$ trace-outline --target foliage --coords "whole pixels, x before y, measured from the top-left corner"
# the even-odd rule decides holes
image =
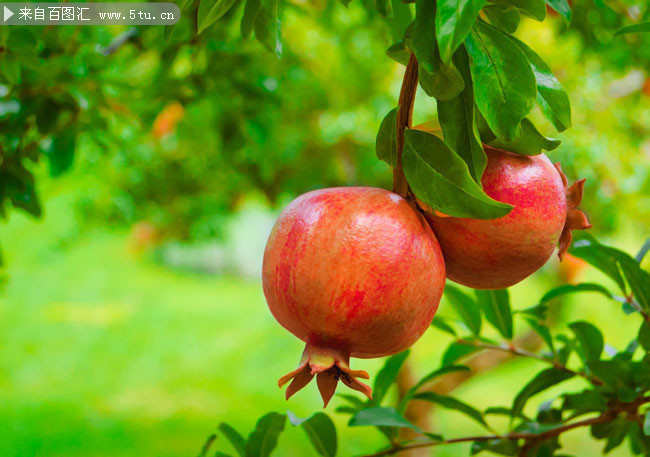
[[[650,304],[647,300],[650,284],[650,273],[640,268],[641,254],[635,259],[622,251],[599,243],[587,236],[577,242],[570,252],[599,269],[620,287],[616,294],[601,286],[582,284],[558,287],[542,296],[537,306],[516,312],[512,311],[507,291],[476,291],[475,299],[456,287],[448,287],[445,294],[457,307],[458,319],[446,320],[445,327],[456,339],[447,349],[447,354],[459,345],[474,349],[451,358],[443,357],[442,366],[423,377],[401,396],[397,405],[388,407],[386,393],[389,386],[396,383],[398,373],[410,355],[408,351],[389,357],[375,379],[373,400],[363,400],[347,394],[338,395],[347,402],[336,411],[350,417],[349,427],[376,427],[387,439],[387,446],[367,457],[391,455],[410,449],[466,442],[472,443],[472,455],[485,451],[503,455],[534,457],[562,455],[559,438],[564,432],[587,426],[593,438],[603,442],[605,454],[627,440],[633,453],[641,456],[650,454],[650,439],[647,423],[650,416]],[[498,404],[481,411],[455,397],[436,393],[430,389],[433,382],[451,374],[471,369],[461,363],[479,351],[498,351],[534,360],[546,366],[521,387],[508,408]],[[587,321],[571,322],[565,331],[551,332],[547,324],[549,309],[561,294],[603,292],[615,306],[622,304],[621,313],[639,315],[637,334],[633,334],[627,347],[621,352],[606,344],[608,334]],[[423,430],[404,417],[408,404],[424,400],[458,412],[487,429],[485,435],[443,437],[433,431]],[[308,433],[320,455],[335,455],[336,447],[331,454],[324,454],[319,444],[333,439],[332,424],[323,413],[316,413],[308,422],[292,419],[294,425],[305,424],[319,417],[318,426],[310,427]],[[583,386],[577,390],[566,391],[541,404],[535,413],[527,406],[533,397],[572,378],[581,378]],[[519,347],[517,342],[524,322],[541,336],[548,346],[546,350],[530,352]],[[489,418],[495,414],[508,416],[510,420],[507,430],[496,431]],[[496,330],[501,339],[483,336],[480,323],[483,318]],[[419,437],[415,440],[401,440],[399,430],[404,428],[412,429]]]

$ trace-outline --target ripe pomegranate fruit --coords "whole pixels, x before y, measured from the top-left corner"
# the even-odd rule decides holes
[[[558,163],[553,165],[545,155],[523,156],[486,146],[488,161],[482,180],[484,191],[494,199],[514,206],[511,212],[504,217],[488,220],[448,217],[437,212],[425,214],[440,244],[445,260],[448,278],[458,283],[477,289],[498,289],[508,287],[519,282],[540,268],[550,257],[559,241],[559,255],[561,260],[572,242],[571,230],[591,227],[585,214],[577,208],[582,198],[585,178],[567,188],[567,179]]]
[[[310,382],[315,375],[325,407],[335,391],[338,381],[371,397],[371,389],[356,378],[368,379],[367,372],[350,370],[349,357],[375,358],[400,352],[412,345],[427,329],[437,309],[444,288],[445,268],[439,245],[425,219],[402,197],[382,189],[361,187],[323,189],[307,193],[294,200],[281,214],[272,231],[265,250],[263,265],[263,289],[270,310],[281,325],[307,344],[298,368],[278,380],[280,387],[293,379],[286,392],[287,399]]]

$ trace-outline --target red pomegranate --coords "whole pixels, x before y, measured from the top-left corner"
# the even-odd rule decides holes
[[[281,325],[306,343],[299,367],[279,380],[280,387],[293,379],[286,392],[287,399],[307,384],[316,375],[319,390],[326,406],[333,394],[339,380],[349,387],[371,397],[371,389],[356,378],[368,378],[367,372],[350,370],[349,357],[375,358],[400,352],[412,345],[427,329],[436,311],[444,288],[445,274],[444,261],[436,238],[423,217],[402,197],[382,189],[361,187],[323,189],[307,193],[294,200],[281,214],[272,231],[265,250],[263,266],[263,288],[270,311]]]
[[[572,241],[572,229],[585,229],[591,227],[585,214],[577,208],[582,198],[584,178],[567,188],[567,179],[558,163],[553,165],[546,155],[524,156],[485,146],[488,162],[482,181],[485,192],[494,199],[513,205],[513,210],[504,217],[488,220],[446,217],[439,214],[427,214],[427,218],[440,244],[445,260],[448,278],[458,283],[477,289],[498,289],[508,287],[519,282],[540,268],[550,257],[559,241],[559,255],[561,260]]]

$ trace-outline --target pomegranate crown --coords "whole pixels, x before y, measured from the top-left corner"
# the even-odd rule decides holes
[[[571,245],[573,236],[572,233],[573,230],[582,230],[592,228],[585,213],[577,208],[582,200],[585,182],[585,178],[579,180],[570,186],[568,186],[568,180],[559,162],[554,165],[559,174],[566,189],[567,209],[567,214],[565,224],[559,240],[559,248],[558,255],[561,261]]]

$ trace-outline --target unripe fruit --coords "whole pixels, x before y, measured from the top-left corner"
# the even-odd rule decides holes
[[[486,146],[488,161],[482,180],[484,191],[494,199],[514,206],[511,212],[504,217],[488,220],[446,217],[439,214],[427,214],[427,218],[441,246],[445,260],[448,278],[458,283],[477,289],[501,289],[516,284],[540,268],[549,259],[558,243],[560,244],[559,255],[561,260],[571,242],[573,229],[585,229],[591,227],[584,213],[577,208],[582,198],[584,178],[567,188],[567,180],[558,163],[553,165],[544,154],[533,156],[522,156]]]
[[[280,386],[293,379],[286,392],[287,399],[307,384],[316,374],[318,387],[326,406],[334,393],[338,380],[370,397],[371,389],[356,378],[369,378],[366,372],[349,370],[349,357],[370,358],[385,356],[400,352],[411,346],[427,329],[436,311],[443,291],[445,279],[444,261],[436,238],[423,217],[402,197],[382,189],[359,187],[319,189],[298,197],[280,215],[269,238],[264,255],[263,272],[263,288],[269,308],[280,324],[307,344],[299,368],[278,380]]]

